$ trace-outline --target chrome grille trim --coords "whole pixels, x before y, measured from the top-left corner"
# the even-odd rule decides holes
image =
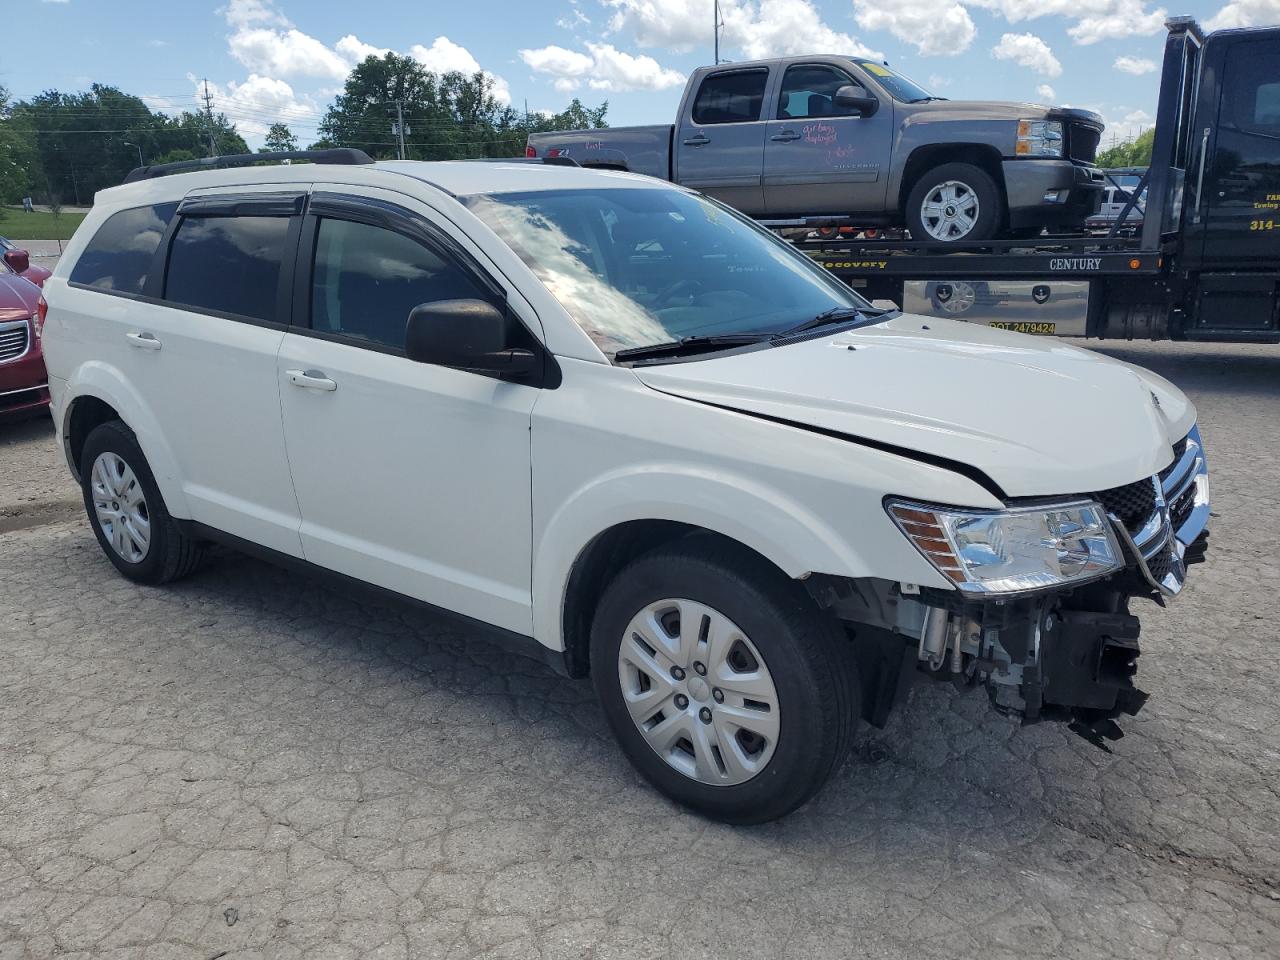
[[[25,356],[30,348],[29,319],[0,323],[0,363],[4,363],[18,360]]]

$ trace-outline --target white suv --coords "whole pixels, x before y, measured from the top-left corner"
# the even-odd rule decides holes
[[[103,191],[45,287],[44,338],[57,428],[103,552],[125,577],[155,585],[192,572],[207,541],[220,541],[354,579],[477,620],[573,677],[591,676],[618,742],[646,777],[675,800],[732,823],[776,818],[810,798],[844,757],[859,718],[880,725],[918,672],[986,688],[997,708],[1025,719],[1066,718],[1091,739],[1119,735],[1113,719],[1146,699],[1132,682],[1139,627],[1128,600],[1173,596],[1206,547],[1208,480],[1192,404],[1161,377],[1069,346],[950,321],[878,311],[789,246],[720,203],[650,178],[536,162],[373,163],[356,151],[334,151],[303,165],[250,166],[168,176],[170,167],[136,171],[129,184]]]

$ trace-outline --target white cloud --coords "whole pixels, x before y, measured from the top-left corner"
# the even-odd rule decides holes
[[[896,38],[915,47],[921,55],[957,55],[968,49],[976,36],[976,28],[966,8],[954,0],[920,0],[916,2],[896,5],[887,5],[875,0],[853,0],[855,21],[863,30],[887,30]]]
[[[992,50],[992,54],[996,59],[1009,60],[1051,78],[1062,75],[1062,65],[1043,39],[1031,33],[1020,34],[1006,33]]]
[[[476,73],[483,73],[492,83],[492,94],[501,105],[509,105],[511,101],[509,86],[505,79],[489,71],[485,70],[468,50],[442,35],[437,37],[429,47],[418,44],[411,46],[408,53],[430,71],[438,74],[457,72],[470,76]]]
[[[721,49],[748,59],[805,53],[842,53],[879,59],[881,55],[848,34],[837,31],[825,23],[811,0],[722,0],[720,7],[723,22]],[[696,48],[710,49],[713,41],[711,5],[704,0],[602,0],[615,11],[608,25],[612,33],[627,33],[639,46],[655,46],[678,52],[687,52]]]
[[[208,88],[214,112],[225,114],[243,136],[252,143],[259,142],[273,122],[314,127],[321,114],[319,107],[309,98],[299,97],[287,81],[251,74],[244,82],[230,82],[224,86],[209,81]],[[197,97],[203,99],[204,83],[193,75],[188,75],[188,79],[195,87]],[[307,136],[300,136],[300,140],[306,140]]]
[[[1220,11],[1204,23],[1207,29],[1212,30],[1251,26],[1270,25],[1280,23],[1280,0],[1235,0],[1224,5]]]
[[[1140,75],[1153,72],[1157,69],[1154,61],[1150,59],[1127,56],[1118,56],[1112,65],[1117,70],[1134,75]]]
[[[584,84],[592,89],[605,91],[658,90],[683,84],[686,78],[682,73],[663,67],[650,56],[628,54],[607,43],[587,43],[587,54],[554,45],[518,51],[521,58],[534,72],[546,74],[554,78],[553,85],[558,91],[567,92],[577,89]]]
[[[381,57],[390,52],[390,48],[382,48],[363,42],[353,35],[348,34],[339,39],[335,45],[336,52],[342,56],[353,65],[362,62],[370,56]]]
[[[229,50],[232,56],[249,70],[264,75],[312,76],[340,79],[346,77],[351,67],[345,59],[320,41],[294,28],[281,29],[246,25],[237,28],[228,38]]]
[[[997,13],[1012,23],[1044,16],[1061,17],[1076,21],[1067,32],[1077,44],[1085,45],[1108,39],[1118,39],[1135,35],[1149,35],[1162,32],[1167,14],[1165,8],[1147,9],[1147,0],[963,0],[967,5],[982,8]],[[1267,2],[1267,0],[1245,0],[1245,2]]]
[[[231,0],[223,13],[229,25],[239,28],[258,23],[287,27],[292,25],[285,17],[273,8],[272,0]]]
[[[1037,96],[1046,102],[1051,103],[1056,99],[1056,94],[1053,87],[1047,84],[1039,84],[1036,89]]]

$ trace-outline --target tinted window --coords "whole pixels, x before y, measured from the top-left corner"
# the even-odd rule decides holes
[[[709,124],[756,121],[760,119],[761,111],[768,74],[767,70],[755,70],[711,75],[704,80],[697,95],[693,110],[693,121],[697,124]]]
[[[170,251],[165,283],[164,299],[178,304],[265,320],[277,320],[277,291],[289,220],[284,217],[196,217],[184,217],[175,235]]]
[[[177,206],[176,202],[119,211],[108,218],[90,240],[71,272],[69,281],[103,289],[142,295],[153,256]]]
[[[407,315],[419,304],[442,300],[471,298],[492,299],[492,295],[459,266],[415,240],[383,228],[335,219],[321,219],[316,240],[311,305],[311,328],[341,334],[394,348],[403,348]]]
[[[1239,128],[1280,136],[1280,68],[1280,56],[1269,41],[1243,43],[1228,57],[1224,78],[1224,111],[1231,114],[1230,120]]]
[[[779,103],[778,118],[785,119],[837,116],[850,116],[857,113],[855,109],[838,107],[833,103],[835,92],[842,86],[850,85],[855,82],[845,73],[832,67],[819,65],[801,65],[788,68],[785,75]]]

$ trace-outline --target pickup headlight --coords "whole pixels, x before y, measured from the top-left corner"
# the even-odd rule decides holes
[[[1106,575],[1124,566],[1123,555],[1103,508],[1096,502],[1086,500],[999,511],[953,509],[890,499],[885,507],[901,530],[936,568],[962,591],[976,594],[1021,592],[1087,581]]]
[[[1019,120],[1016,147],[1016,155],[1022,157],[1063,157],[1063,124],[1059,121],[1031,120]]]

